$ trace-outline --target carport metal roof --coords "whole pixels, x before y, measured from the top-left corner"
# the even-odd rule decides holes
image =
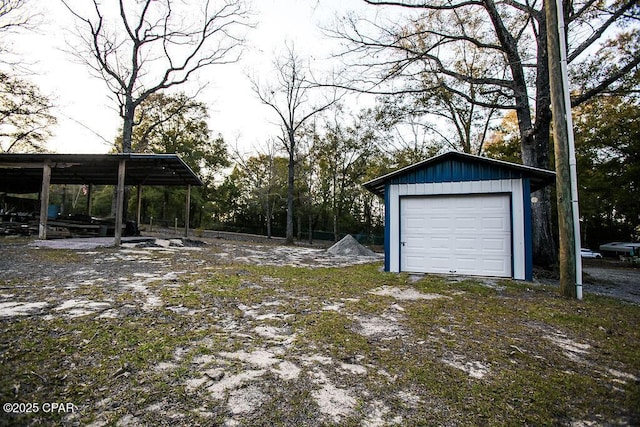
[[[43,179],[43,167],[48,161],[51,168],[50,184],[69,184],[118,185],[118,169],[121,159],[126,161],[125,185],[185,186],[189,185],[202,186],[202,181],[177,154],[139,154],[135,153],[119,154],[23,154],[1,153],[0,158],[0,192],[13,193],[35,193],[41,191]]]

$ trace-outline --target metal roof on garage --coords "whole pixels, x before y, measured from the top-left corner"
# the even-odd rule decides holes
[[[532,191],[542,188],[554,181],[556,172],[460,152],[451,151],[427,159],[364,183],[364,187],[380,197],[384,197],[386,184],[396,184],[461,181],[476,181],[496,179],[529,178]]]
[[[136,153],[114,154],[24,154],[0,153],[0,192],[11,193],[33,193],[41,191],[43,176],[43,166],[48,161],[51,167],[51,184],[118,185],[118,169],[121,159],[126,161],[125,185],[185,186],[189,185],[202,186],[202,181],[177,154],[140,154]]]

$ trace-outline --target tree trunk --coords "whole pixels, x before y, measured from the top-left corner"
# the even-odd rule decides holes
[[[267,236],[268,239],[271,239],[272,235],[272,227],[271,218],[273,209],[273,205],[269,202],[267,195],[266,209],[265,214],[266,218]]]
[[[294,241],[293,218],[294,192],[294,182],[295,178],[294,173],[295,160],[294,156],[295,152],[295,137],[293,133],[293,128],[289,132],[289,156],[288,169],[287,202],[287,212],[286,235],[285,244],[292,245]]]
[[[132,143],[134,122],[135,108],[133,102],[129,96],[126,101],[124,109],[123,121],[122,148],[121,146],[122,153],[132,153]],[[129,201],[131,194],[130,186],[125,186],[123,197],[123,210],[122,215],[123,221],[127,221],[127,216]]]
[[[547,26],[545,14],[541,13],[538,17],[539,31],[536,40],[539,55],[537,63],[536,82],[536,116],[533,137],[533,152],[527,165],[548,170],[552,169],[550,158],[550,129],[552,117],[550,106],[551,101],[547,41]],[[552,190],[549,186],[532,194],[532,210],[533,228],[532,232],[533,244],[533,257],[535,265],[550,266],[557,263],[558,255],[552,213],[553,209]]]
[[[546,22],[543,14],[537,15],[539,26],[539,32],[536,40],[539,52],[537,67],[536,95],[536,121],[534,126],[531,117],[531,107],[529,102],[526,78],[521,59],[517,50],[517,42],[506,30],[492,0],[487,5],[487,9],[493,21],[501,42],[509,58],[514,85],[514,98],[521,142],[521,152],[524,165],[546,169],[550,169],[549,152],[549,135],[550,121],[549,104],[550,100],[548,80],[548,70],[546,42]],[[551,211],[552,204],[550,188],[546,188],[532,194],[532,220],[533,258],[535,264],[548,266],[554,264],[557,259],[557,254],[553,231]]]
[[[128,96],[125,102],[123,114],[122,113],[123,123],[122,143],[121,152],[124,153],[130,153],[132,150],[132,145],[133,131],[135,115],[135,107],[132,98]]]

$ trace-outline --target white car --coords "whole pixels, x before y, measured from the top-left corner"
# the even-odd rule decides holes
[[[596,258],[600,259],[602,258],[602,254],[598,252],[595,252],[589,249],[583,248],[581,250],[581,257],[584,258]]]

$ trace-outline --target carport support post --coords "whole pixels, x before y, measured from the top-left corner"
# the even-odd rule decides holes
[[[40,206],[39,229],[39,239],[46,239],[46,233],[48,216],[49,194],[49,190],[51,174],[51,166],[49,161],[45,161],[43,165],[43,173],[42,186],[40,196],[40,200],[41,206]]]
[[[185,224],[184,237],[188,237],[189,230],[190,214],[190,207],[191,191],[191,187],[190,183],[187,187],[186,201],[185,210]]]
[[[122,159],[119,161],[118,174],[118,178],[116,196],[116,216],[115,220],[114,241],[114,245],[118,248],[121,244],[122,230],[124,197],[125,183],[126,160]]]
[[[137,190],[137,205],[136,226],[139,227],[141,222],[141,211],[142,191],[142,185],[138,183]]]
[[[92,193],[93,185],[88,183],[87,188],[87,202],[86,207],[87,215],[91,217],[92,209]]]

